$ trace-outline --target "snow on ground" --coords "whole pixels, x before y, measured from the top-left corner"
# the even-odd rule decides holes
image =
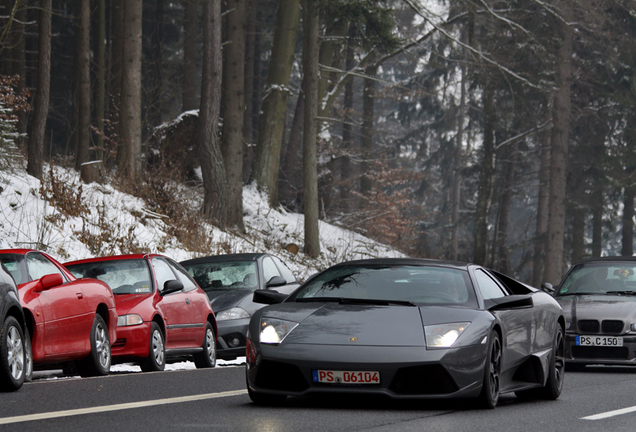
[[[160,252],[180,262],[199,255],[185,249],[176,239],[167,235],[162,217],[147,209],[143,200],[121,192],[109,185],[82,184],[76,171],[54,166],[55,177],[74,190],[88,210],[88,215],[74,217],[68,216],[42,198],[40,191],[42,183],[19,167],[0,172],[0,248],[31,248],[44,250],[60,262],[93,257],[91,249],[81,241],[81,237],[97,238],[106,222],[116,234],[152,252]],[[321,256],[315,260],[308,259],[302,253],[292,254],[283,247],[291,242],[302,248],[304,232],[304,215],[268,206],[266,197],[258,192],[255,186],[249,185],[243,191],[245,234],[225,232],[210,225],[205,228],[215,243],[221,243],[233,253],[250,252],[271,252],[284,260],[301,280],[326,267],[347,260],[378,257],[402,257],[402,253],[354,232],[320,221]],[[200,207],[202,191],[196,189],[189,191],[188,200],[194,211]],[[112,372],[140,372],[139,366],[125,364],[112,366]],[[191,361],[166,365],[167,370],[195,368]],[[36,372],[36,377],[60,379],[60,371]],[[231,362],[218,360],[218,366],[236,366],[246,362],[243,357]],[[99,249],[110,251],[109,255],[121,254],[116,245],[105,244]],[[50,173],[48,165],[44,173]]]

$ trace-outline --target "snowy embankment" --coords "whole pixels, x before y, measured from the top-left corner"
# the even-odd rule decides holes
[[[301,280],[320,270],[339,262],[355,259],[379,257],[399,257],[403,254],[359,234],[320,221],[321,256],[313,261],[300,253],[294,254],[285,249],[285,245],[296,244],[302,249],[304,230],[302,214],[288,212],[281,208],[270,208],[264,195],[260,194],[254,186],[246,186],[243,191],[243,198],[245,233],[224,232],[211,225],[203,227],[218,248],[206,253],[189,251],[175,238],[168,234],[164,216],[148,209],[146,203],[141,199],[119,191],[107,184],[82,184],[76,171],[58,167],[46,167],[44,183],[19,168],[0,172],[0,248],[31,248],[43,250],[61,262],[93,257],[97,249],[101,255],[114,255],[123,253],[123,248],[138,248],[148,252],[162,253],[178,261],[208,254],[254,252],[270,252],[284,260]],[[182,202],[195,212],[201,205],[202,189],[181,187],[183,194]],[[64,203],[43,199],[59,192],[60,188],[64,189]],[[188,362],[167,365],[167,369],[195,367]],[[139,370],[133,366],[113,365],[113,371]],[[57,206],[78,209],[74,217],[68,210],[62,211]],[[220,365],[241,363],[244,359],[233,362],[218,361]]]

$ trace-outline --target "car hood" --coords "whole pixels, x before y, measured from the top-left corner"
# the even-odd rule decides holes
[[[557,300],[567,315],[578,320],[584,319],[611,320],[630,320],[632,323],[636,316],[636,296],[602,295],[571,295],[569,296],[557,297]]]
[[[251,289],[242,289],[237,289],[220,290],[206,291],[206,292],[213,310],[215,313],[227,309],[240,305],[245,298],[251,298],[255,290]]]
[[[344,305],[336,303],[293,303],[289,302],[268,308],[263,313],[263,317],[286,319],[300,324],[285,338],[284,343],[327,345],[348,345],[352,344],[370,346],[425,346],[424,325],[454,322],[471,321],[476,311],[468,309],[455,308],[456,313],[448,313],[451,308],[435,307],[388,306],[364,305]]]
[[[130,313],[140,313],[133,309],[145,301],[151,301],[152,294],[141,295],[137,294],[123,294],[121,295],[115,295],[115,302],[116,306],[117,314],[121,316]],[[145,319],[147,318],[141,317]]]

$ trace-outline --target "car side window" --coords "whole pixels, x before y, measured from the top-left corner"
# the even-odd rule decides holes
[[[266,283],[273,277],[276,276],[281,276],[274,262],[271,258],[272,257],[264,257],[263,262],[263,267],[264,279]]]
[[[152,262],[155,274],[157,285],[157,289],[161,292],[163,291],[165,282],[171,280],[175,280],[177,279],[175,275],[166,261],[158,257],[154,257],[156,258],[152,258]]]
[[[40,253],[30,253],[26,255],[26,261],[28,273],[32,281],[33,280],[37,280],[46,275],[51,274],[58,274],[62,275],[64,282],[68,281],[64,274],[60,271],[58,267]]]
[[[191,277],[188,272],[179,265],[168,259],[168,262],[174,272],[177,276],[178,280],[181,281],[184,287],[183,291],[186,292],[191,291],[196,289],[196,284]]]
[[[287,283],[293,283],[297,281],[297,279],[293,273],[282,260],[274,256],[275,257],[272,257],[274,261],[277,265],[283,277],[286,279]]]
[[[485,300],[496,298],[500,298],[508,295],[508,293],[501,288],[488,274],[481,270],[477,270],[475,273],[478,285],[483,298]]]

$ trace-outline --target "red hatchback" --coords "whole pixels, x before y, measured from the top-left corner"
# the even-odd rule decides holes
[[[206,295],[182,266],[165,256],[154,254],[137,254],[89,259],[70,262],[64,265],[77,277],[96,278],[108,284],[115,295],[118,318],[117,340],[112,346],[113,363],[131,362],[139,364],[144,372],[163,370],[167,359],[192,358],[198,368],[216,366],[216,338],[217,330],[215,317]]]
[[[26,324],[30,338],[26,337],[28,357],[25,376],[29,379],[32,374],[33,366],[53,365],[74,363],[81,376],[105,375],[109,373],[111,361],[110,341],[116,339],[117,317],[114,296],[106,284],[96,280],[79,280],[54,259],[43,252],[27,249],[0,249],[0,259],[15,281],[25,315]]]

